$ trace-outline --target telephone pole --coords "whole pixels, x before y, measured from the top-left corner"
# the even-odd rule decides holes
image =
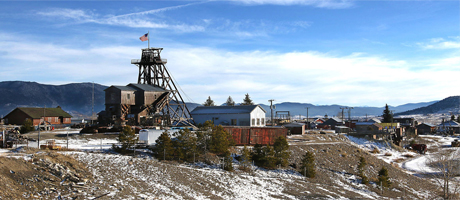
[[[342,117],[341,115],[342,125],[344,122],[344,110],[349,108],[347,107],[340,107],[341,110],[342,108]]]
[[[274,110],[273,103],[272,102],[276,100],[272,99],[271,99],[267,101],[271,102],[270,103],[271,117],[271,125],[274,126],[273,115],[273,108]]]
[[[354,107],[348,107],[348,113],[349,127],[351,130],[351,109],[354,109]]]
[[[309,107],[305,107],[306,110],[307,108],[307,121],[306,119],[307,124],[307,128],[308,130],[310,126],[309,117]]]

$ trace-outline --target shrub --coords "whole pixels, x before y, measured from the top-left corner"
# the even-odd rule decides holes
[[[127,153],[129,149],[133,147],[138,140],[138,138],[135,134],[135,132],[131,127],[131,126],[126,125],[128,126],[123,127],[123,130],[119,133],[118,138],[117,140],[122,144],[121,147],[118,147],[114,145],[112,147],[114,150],[120,153]]]
[[[361,156],[359,161],[358,168],[358,174],[361,178],[362,179],[362,183],[365,184],[369,183],[369,181],[367,177],[364,173],[364,169],[367,164],[367,162],[365,158]]]
[[[34,130],[33,124],[31,120],[29,119],[25,119],[27,120],[24,120],[23,124],[20,129],[20,131],[22,134],[27,133]]]

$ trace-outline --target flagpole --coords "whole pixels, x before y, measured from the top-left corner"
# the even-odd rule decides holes
[[[147,36],[148,34],[148,49],[150,49],[150,37],[149,30]]]

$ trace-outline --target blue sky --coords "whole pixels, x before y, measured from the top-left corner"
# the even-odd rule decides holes
[[[150,31],[150,46],[163,48],[162,57],[168,59],[167,67],[188,98],[184,100],[202,104],[209,95],[218,104],[224,103],[229,95],[237,102],[241,102],[247,92],[256,103],[268,104],[268,99],[274,99],[278,102],[299,102],[323,105],[334,104],[353,106],[379,106],[439,100],[449,96],[459,95],[460,77],[460,1],[410,1],[288,0],[243,0],[217,1],[0,1],[0,75],[3,81],[15,80],[30,81],[54,85],[79,82],[92,82],[108,85],[125,85],[137,81],[138,70],[129,60],[140,58],[141,48],[147,48],[147,42],[141,42],[138,37]]]

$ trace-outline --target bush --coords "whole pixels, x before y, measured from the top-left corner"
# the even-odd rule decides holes
[[[29,119],[25,119],[27,120],[24,120],[23,124],[20,129],[20,131],[22,134],[27,133],[34,130],[34,127],[32,121]]]
[[[233,157],[232,157],[230,152],[228,150],[225,154],[224,163],[224,170],[229,171],[233,171]]]
[[[172,142],[170,137],[168,131],[164,131],[156,141],[155,140],[156,143],[153,149],[152,149],[156,158],[158,159],[167,160],[171,160],[173,156],[174,152],[174,150]]]

